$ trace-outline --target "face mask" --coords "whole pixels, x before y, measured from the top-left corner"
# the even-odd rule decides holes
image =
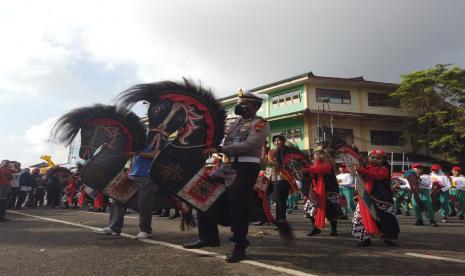
[[[245,106],[238,104],[236,106],[235,104],[234,113],[237,115],[242,116],[247,110]]]

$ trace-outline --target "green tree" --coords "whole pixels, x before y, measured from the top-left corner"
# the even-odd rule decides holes
[[[430,152],[440,154],[446,154],[449,161],[456,162],[465,163],[465,70],[460,67],[447,64],[438,64],[435,67],[403,75],[398,89],[390,94],[390,97],[399,98],[403,107],[411,110],[417,113],[418,117],[409,121],[409,127],[413,128],[419,134],[418,141],[420,145],[425,145]]]

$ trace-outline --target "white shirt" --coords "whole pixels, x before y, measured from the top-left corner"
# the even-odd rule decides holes
[[[465,176],[461,175],[457,177],[451,176],[452,181],[456,183],[456,190],[458,190],[465,191]]]
[[[22,173],[23,172],[19,172],[11,174],[12,178],[10,181],[10,186],[13,188],[18,188],[19,186],[19,178]]]
[[[352,188],[355,185],[353,176],[349,173],[341,173],[336,176],[336,177],[338,184],[343,186]]]
[[[432,172],[431,173],[431,181],[434,182],[438,182],[438,184],[442,187],[440,191],[444,192],[448,191],[451,186],[451,184],[449,178],[441,172],[437,174]]]
[[[424,174],[420,176],[420,189],[429,189],[429,191],[432,187],[432,185],[431,176],[427,174]]]
[[[399,179],[404,183],[400,185],[401,190],[402,189],[406,189],[410,190],[411,189],[409,183],[407,179],[399,177]]]

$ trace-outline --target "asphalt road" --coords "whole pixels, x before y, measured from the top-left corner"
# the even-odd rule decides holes
[[[366,248],[356,248],[356,241],[350,236],[350,221],[340,221],[339,228],[340,236],[330,237],[327,230],[317,237],[307,237],[308,220],[303,218],[302,210],[289,216],[296,236],[295,246],[287,247],[281,243],[278,235],[273,226],[251,226],[249,230],[251,245],[248,249],[248,261],[237,264],[229,264],[224,261],[224,255],[229,253],[232,247],[228,241],[229,228],[220,227],[222,246],[195,251],[185,250],[178,246],[197,239],[197,229],[179,232],[179,219],[171,220],[154,216],[153,220],[154,236],[149,242],[136,241],[130,238],[138,233],[138,219],[135,213],[127,214],[122,236],[102,236],[92,232],[93,227],[103,227],[108,219],[108,214],[89,212],[80,210],[37,209],[33,210],[8,211],[10,222],[0,223],[0,275],[250,275],[363,274],[392,275],[396,274],[423,275],[427,274],[456,275],[465,275],[465,222],[452,217],[448,223],[440,223],[438,228],[413,226],[413,217],[398,216],[401,227],[401,234],[397,247],[387,247],[379,240],[373,238],[373,246]]]

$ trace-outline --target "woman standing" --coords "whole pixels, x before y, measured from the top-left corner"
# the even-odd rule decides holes
[[[365,247],[371,245],[370,235],[376,235],[380,234],[386,245],[391,246],[395,246],[394,240],[398,239],[399,229],[399,225],[395,216],[395,211],[392,192],[390,183],[390,172],[388,168],[388,164],[385,159],[384,151],[379,149],[375,149],[369,152],[368,162],[368,166],[364,167],[355,166],[355,170],[366,179],[365,191],[374,202],[377,213],[377,220],[374,220],[363,201],[359,196],[358,203],[354,214],[352,234],[359,240],[359,247]]]
[[[340,191],[337,182],[332,163],[328,159],[327,153],[322,148],[317,148],[314,152],[314,164],[306,169],[310,173],[313,179],[313,183],[308,200],[304,207],[306,215],[310,216],[311,222],[311,230],[306,236],[312,236],[321,233],[321,229],[325,227],[325,219],[327,218],[331,226],[330,236],[337,236],[337,219],[342,213],[339,203],[339,195]]]

